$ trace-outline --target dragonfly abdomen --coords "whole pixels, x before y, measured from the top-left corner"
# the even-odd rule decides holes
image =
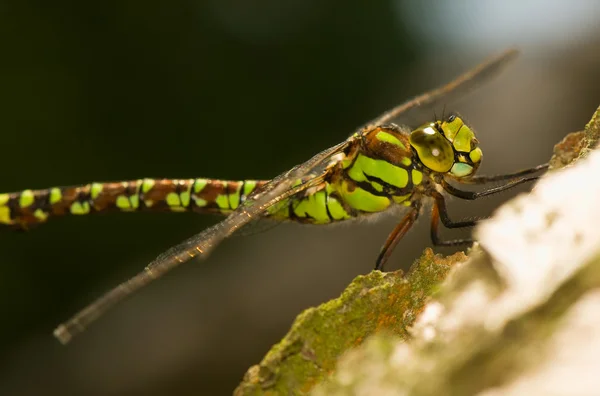
[[[173,211],[177,212],[190,211],[206,213],[228,214],[237,208],[241,202],[256,189],[262,187],[267,181],[229,181],[199,178],[195,179],[150,179],[146,178],[123,182],[93,183],[78,186],[60,187],[38,190],[28,190],[0,195],[0,224],[23,228],[45,222],[49,217],[65,215],[82,215],[98,212],[121,211],[127,212],[136,211]]]

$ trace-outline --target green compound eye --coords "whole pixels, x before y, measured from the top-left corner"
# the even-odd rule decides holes
[[[428,168],[436,172],[446,172],[450,170],[454,162],[454,152],[450,142],[442,135],[437,130],[434,123],[430,123],[414,130],[411,134],[409,139],[411,146],[415,148],[422,163]]]

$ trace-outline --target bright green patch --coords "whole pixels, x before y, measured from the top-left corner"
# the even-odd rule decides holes
[[[371,181],[370,183],[375,190],[379,192],[383,192],[383,185],[374,181]]]
[[[368,181],[365,175],[373,176],[378,178],[389,184],[399,188],[403,188],[407,186],[408,182],[408,173],[406,169],[393,165],[387,161],[374,159],[361,154],[359,154],[351,168],[347,171],[350,178],[358,182]]]
[[[10,212],[10,208],[6,206],[0,206],[0,223],[5,224],[14,224],[14,220],[12,218],[11,220]]]
[[[401,161],[401,165],[402,164],[406,166],[410,166],[412,164],[412,160],[408,157],[402,157]]]
[[[46,221],[48,217],[48,214],[41,209],[39,208],[35,210],[33,214],[36,219],[42,222]]]
[[[454,176],[461,177],[467,176],[471,174],[473,171],[473,167],[470,165],[463,163],[455,163],[452,168],[451,172]]]
[[[412,177],[412,181],[414,185],[418,185],[422,182],[423,176],[422,172],[418,170],[414,169],[413,169],[411,173]]]
[[[252,193],[256,187],[257,183],[258,182],[249,180],[244,182],[244,188],[243,193],[246,197]]]
[[[32,190],[25,190],[21,192],[19,200],[19,205],[20,207],[25,208],[31,206],[34,202],[35,198],[34,194]]]
[[[454,141],[455,138],[460,129],[464,126],[463,120],[459,117],[455,117],[451,122],[445,121],[441,122],[441,127],[443,131],[446,138],[451,141]]]
[[[180,198],[182,206],[185,207],[189,206],[190,201],[191,197],[190,191],[186,191],[181,193],[180,194]]]
[[[84,215],[89,213],[90,211],[90,206],[88,202],[87,201],[85,202],[75,202],[71,205],[70,210],[71,213],[75,215]]]
[[[132,209],[138,209],[139,207],[139,194],[138,196],[137,194],[130,197],[129,200],[131,204]]]
[[[131,209],[131,203],[127,196],[123,195],[121,195],[117,197],[116,201],[116,205],[119,209],[123,210],[127,210]]]
[[[482,150],[478,147],[476,148],[470,152],[470,158],[473,163],[477,163],[481,161],[482,155]]]
[[[155,180],[154,179],[146,178],[142,180],[141,189],[142,193],[144,193],[144,194],[148,192],[153,188],[155,184]]]
[[[220,209],[225,209],[223,210],[229,209],[229,200],[227,195],[225,194],[219,194],[215,200],[215,203],[218,205]]]
[[[139,207],[139,200],[143,182],[142,180],[138,180],[134,183],[136,183],[136,190],[135,194],[131,195],[129,198],[130,203],[133,210],[137,210]]]
[[[320,191],[302,199],[294,208],[294,213],[299,217],[305,218],[310,217],[314,219],[315,223],[322,224],[330,222],[329,216],[327,215],[326,200],[326,191]]]
[[[49,201],[51,205],[53,205],[61,201],[62,199],[62,193],[60,189],[58,188],[52,188],[50,191]]]
[[[348,183],[344,181],[341,188],[340,193],[346,203],[347,202],[352,208],[367,212],[379,212],[388,208],[390,204],[390,200],[385,197],[376,196],[362,189],[357,187],[353,191],[349,191],[348,187]]]
[[[474,134],[470,128],[465,125],[458,131],[458,133],[453,141],[453,145],[457,151],[469,152],[471,149],[471,142],[474,137]]]
[[[407,194],[405,195],[397,196],[393,196],[392,198],[394,202],[399,204],[402,203],[406,203],[408,198],[412,195],[411,194]],[[408,201],[409,203],[410,205],[410,201]]]
[[[199,178],[194,181],[193,189],[194,193],[198,193],[202,191],[206,186],[208,182],[208,180]]]
[[[404,148],[405,147],[403,143],[396,137],[388,132],[381,131],[376,134],[376,138],[381,141],[400,147]]]
[[[327,198],[327,206],[331,215],[333,219],[337,220],[348,219],[351,217],[346,211],[343,207],[341,203],[335,198],[329,195]]]
[[[239,205],[241,197],[240,194],[242,184],[240,183],[237,188],[237,190],[233,193],[229,194],[229,207],[232,209],[236,209]]]
[[[193,198],[196,206],[199,207],[205,207],[208,203],[205,199],[199,198],[195,196]]]
[[[166,198],[167,205],[168,205],[171,207],[177,207],[181,206],[181,202],[180,198],[178,194],[174,192],[172,192],[168,194]]]
[[[1,194],[0,195],[0,205],[4,205],[8,202],[10,198],[9,194],[3,193]]]
[[[100,194],[103,190],[103,184],[101,183],[92,183],[90,187],[90,196],[93,200],[97,199]]]

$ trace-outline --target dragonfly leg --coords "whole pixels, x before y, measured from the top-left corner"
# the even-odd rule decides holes
[[[440,238],[439,233],[439,225],[440,221],[446,228],[462,228],[473,227],[480,221],[485,219],[485,217],[474,218],[457,221],[450,220],[443,195],[436,191],[430,193],[434,200],[431,218],[431,239],[435,246],[450,246],[467,245],[473,243],[473,239],[460,239],[445,241]],[[442,186],[446,192],[456,197],[468,200],[473,200],[498,193],[509,189],[521,184],[539,179],[541,176],[530,176],[517,178],[501,186],[492,188],[478,192],[460,190],[449,183],[445,180],[442,180]],[[476,180],[482,180],[486,179],[488,181],[479,181],[476,183],[482,183],[516,177],[547,169],[547,163],[537,167],[522,171],[517,172],[513,174],[488,177],[482,177]]]
[[[541,176],[531,176],[529,177],[524,177],[513,180],[501,186],[490,188],[486,190],[478,192],[469,191],[465,191],[455,187],[443,178],[442,182],[442,186],[446,192],[461,199],[472,200],[502,192],[521,184],[539,179]]]
[[[434,200],[432,208],[430,236],[434,245],[439,246],[452,246],[469,245],[473,243],[473,239],[469,239],[441,240],[439,233],[439,227],[440,221],[447,228],[466,228],[475,226],[479,221],[485,218],[476,218],[466,219],[459,221],[452,221],[449,217],[446,206],[444,196],[437,192],[431,194]]]
[[[376,261],[375,270],[384,271],[384,266],[395,247],[402,238],[409,230],[418,218],[420,207],[418,204],[411,208],[410,212],[408,212],[396,226],[389,235],[381,249]]]
[[[475,184],[483,184],[491,182],[513,179],[521,177],[530,175],[534,173],[547,171],[549,164],[548,163],[516,172],[507,174],[499,175],[488,176],[484,175],[478,176],[474,176],[467,180],[463,180],[462,183]]]

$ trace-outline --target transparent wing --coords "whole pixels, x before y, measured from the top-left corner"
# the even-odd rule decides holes
[[[270,207],[305,190],[323,182],[324,173],[304,180],[302,184],[295,186],[296,181],[303,178],[324,163],[329,161],[331,157],[343,151],[348,145],[350,141],[345,141],[316,155],[308,161],[275,178],[267,184],[254,196],[243,203],[240,207],[224,220],[163,253],[152,262],[141,272],[111,290],[78,313],[68,321],[60,325],[55,329],[54,334],[62,343],[67,343],[74,336],[82,332],[94,321],[114,305],[182,263],[196,257],[206,257],[219,242],[231,235],[246,224],[259,216]]]
[[[519,50],[512,48],[488,58],[472,69],[462,74],[447,84],[420,95],[385,112],[378,117],[367,124],[365,126],[381,125],[387,123],[414,108],[422,106],[435,104],[443,99],[448,101],[452,97],[458,97],[463,95],[475,88],[485,81],[491,79],[519,55]]]

